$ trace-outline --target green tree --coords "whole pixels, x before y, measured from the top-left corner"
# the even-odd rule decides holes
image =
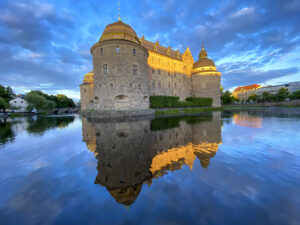
[[[272,101],[273,97],[269,92],[263,92],[262,97],[262,98],[264,102],[268,102]]]
[[[256,94],[252,94],[254,95],[250,95],[248,98],[248,101],[252,101],[251,100],[254,102],[260,102],[261,98]]]
[[[39,111],[45,111],[55,107],[55,102],[48,100],[43,96],[38,94],[39,93],[33,92],[31,92],[25,96],[25,100],[27,101],[28,105],[28,111],[30,111],[30,113],[33,109],[34,108]]]
[[[300,99],[300,90],[294,92],[290,95],[291,99]]]
[[[0,97],[2,97],[7,103],[16,96],[12,90],[12,88],[8,86],[6,87],[5,87],[1,85],[0,86]]]
[[[5,110],[9,108],[9,105],[6,100],[2,97],[0,97],[0,111],[5,112]]]
[[[227,90],[227,91],[221,93],[221,100],[223,104],[229,104],[233,103],[238,100],[238,99],[233,96],[231,92]]]
[[[289,91],[286,89],[285,88],[281,88],[278,92],[276,96],[279,101],[282,101],[286,99],[289,95]]]

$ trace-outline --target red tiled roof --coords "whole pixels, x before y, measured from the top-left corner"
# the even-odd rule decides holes
[[[250,85],[239,87],[234,90],[234,92],[238,92],[243,89],[246,90],[250,90],[257,89],[257,88],[261,86],[256,84],[255,84],[251,84],[253,85]]]

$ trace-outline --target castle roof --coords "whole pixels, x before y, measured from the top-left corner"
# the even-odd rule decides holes
[[[103,41],[113,39],[123,39],[131,41],[138,43],[140,43],[136,33],[131,26],[128,25],[119,20],[119,21],[109,24],[106,26],[99,41]]]
[[[238,92],[242,90],[249,90],[247,91],[251,90],[256,89],[262,86],[258,85],[259,84],[253,84],[251,85],[250,85],[239,87],[234,90],[234,92]]]
[[[194,63],[193,68],[193,69],[201,67],[205,67],[210,66],[215,67],[215,62],[214,64],[213,60],[207,58],[207,54],[206,50],[205,50],[203,45],[202,44],[202,48],[199,54],[199,60]]]
[[[158,40],[156,43],[146,40],[143,35],[143,37],[140,39],[142,46],[143,46],[148,50],[153,52],[157,52],[159,54],[169,57],[179,60],[182,60],[182,55],[179,51],[179,50],[174,51],[176,50],[171,49],[171,47],[165,47],[161,45],[160,46]]]

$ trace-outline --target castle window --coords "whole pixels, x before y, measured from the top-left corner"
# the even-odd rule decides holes
[[[133,75],[137,75],[137,65],[133,65],[132,70],[133,68]]]
[[[118,47],[116,47],[116,53],[120,53],[120,48]]]
[[[103,64],[103,74],[108,74],[108,68],[107,64]]]
[[[158,70],[158,74],[162,73],[161,72],[159,68]]]
[[[161,85],[160,81],[159,80],[158,85],[160,89]]]
[[[169,89],[171,86],[169,81],[168,86]]]
[[[154,74],[155,73],[155,69],[152,69],[152,73]]]
[[[205,88],[206,87],[205,83],[202,83],[202,88]]]
[[[110,83],[110,87],[113,87],[113,83]]]
[[[85,87],[84,92],[86,92],[87,91]]]
[[[115,97],[115,100],[122,101],[128,101],[128,96],[124,95],[119,95]]]
[[[155,81],[153,81],[153,87],[155,87]]]
[[[177,86],[176,81],[174,84],[175,89]]]
[[[133,49],[133,53],[132,51],[134,57],[136,54],[136,49]]]
[[[100,51],[100,55],[103,55],[103,48],[101,48]]]

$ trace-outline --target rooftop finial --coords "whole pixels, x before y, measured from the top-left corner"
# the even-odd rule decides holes
[[[120,10],[120,0],[118,0],[118,4],[119,16],[118,20],[121,21]]]
[[[202,39],[202,49],[204,49],[204,41]]]

